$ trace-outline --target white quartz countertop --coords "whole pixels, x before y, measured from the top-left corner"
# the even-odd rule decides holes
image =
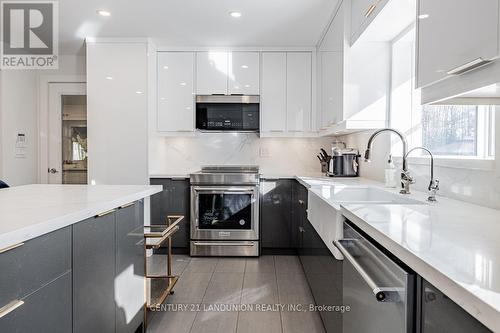
[[[423,204],[388,204],[334,203],[329,198],[329,188],[339,184],[347,186],[374,186],[397,194],[398,189],[384,189],[380,183],[361,178],[343,179],[329,179],[325,177],[299,177],[298,180],[335,209],[340,209],[343,215],[424,278],[439,289],[478,320],[495,332],[500,332],[500,211],[438,196],[438,203],[429,203],[425,201],[428,194],[416,191],[403,197],[423,202]]]
[[[70,225],[109,210],[152,195],[162,191],[162,186],[136,185],[60,185],[35,184],[8,188],[0,190],[0,249],[22,242]]]

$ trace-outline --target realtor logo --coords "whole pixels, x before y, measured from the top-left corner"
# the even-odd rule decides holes
[[[58,69],[58,3],[54,1],[1,1],[1,35],[2,39],[1,48],[1,61],[0,68],[5,69]]]

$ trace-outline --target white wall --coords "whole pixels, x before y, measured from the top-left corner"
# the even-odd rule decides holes
[[[1,178],[10,185],[19,185],[33,183],[37,182],[37,71],[28,71],[10,70],[2,72],[1,99],[0,105],[2,116],[1,120],[2,134],[1,140],[2,146],[2,154],[1,158],[2,168],[2,173]],[[27,146],[24,157],[16,157],[15,152],[15,145],[18,132],[26,134]]]
[[[328,138],[317,139],[311,138],[259,138],[254,134],[235,133],[215,134],[199,133],[193,137],[162,137],[152,134],[150,136],[149,167],[150,175],[185,175],[198,170],[204,165],[246,164],[259,165],[261,173],[268,176],[282,176],[315,174],[319,176],[321,170],[319,161],[316,156],[322,146],[329,152],[332,139]]]
[[[85,75],[85,58],[74,56],[61,56],[59,70],[5,70],[1,72],[0,79],[0,177],[10,185],[20,185],[38,182],[38,80],[40,75],[53,75],[68,74]],[[18,132],[26,134],[27,144],[26,155],[21,158],[15,156],[15,143]]]

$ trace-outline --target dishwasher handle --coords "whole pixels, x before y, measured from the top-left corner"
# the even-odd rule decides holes
[[[363,268],[342,244],[342,240],[339,241],[335,240],[334,244],[340,251],[343,255],[345,259],[347,259],[369,287],[372,291],[377,301],[382,302],[397,302],[401,301],[400,294],[402,288],[397,288],[379,287],[366,271]],[[347,241],[355,241],[353,240],[344,240]]]

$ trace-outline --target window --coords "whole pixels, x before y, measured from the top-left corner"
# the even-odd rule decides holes
[[[473,105],[420,105],[420,92],[414,88],[415,56],[414,29],[409,29],[394,40],[392,44],[392,79],[390,125],[406,134],[411,148],[422,145],[432,151],[434,155],[452,158],[466,158],[486,159],[494,157],[494,123],[495,115],[493,106]],[[400,155],[401,151],[399,145],[394,145],[393,154]],[[426,153],[416,151],[415,156]]]

